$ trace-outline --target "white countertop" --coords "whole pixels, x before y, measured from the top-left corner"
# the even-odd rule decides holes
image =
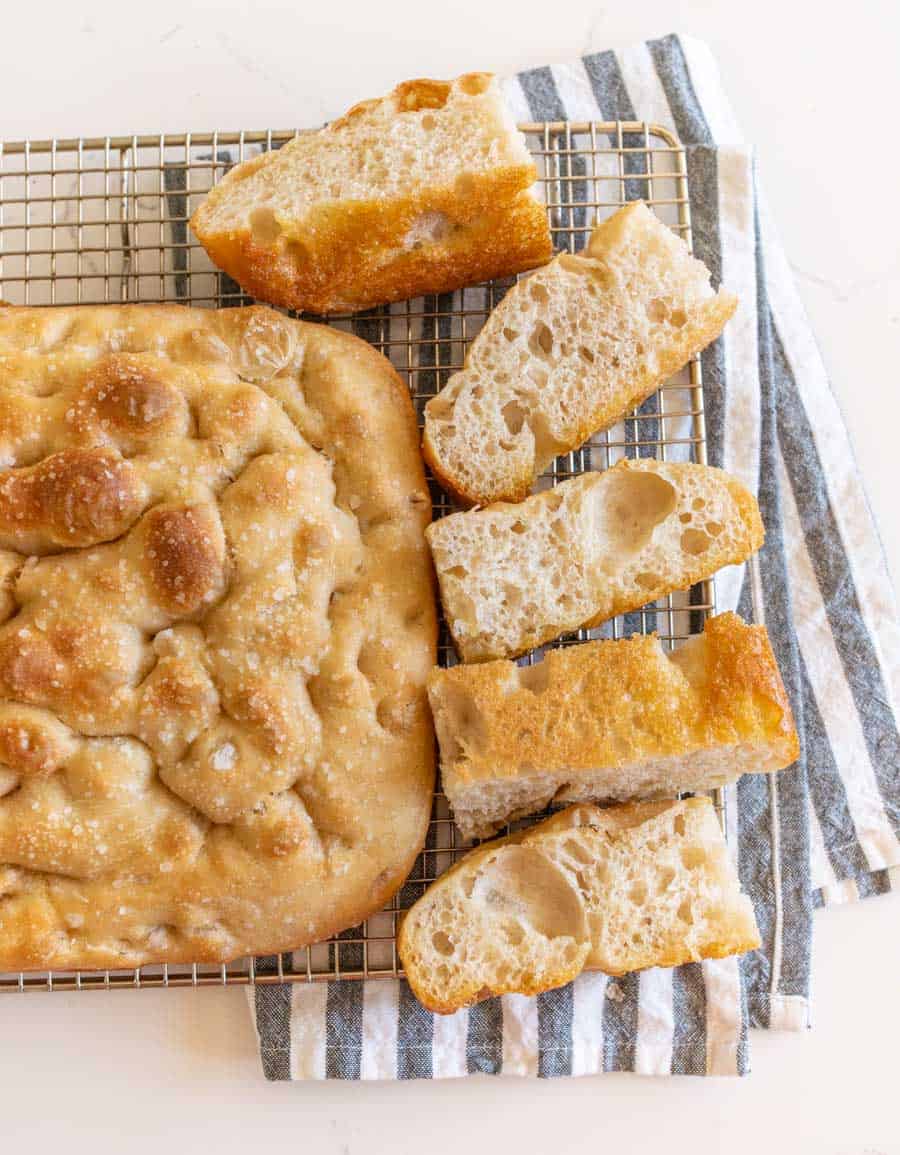
[[[861,0],[831,16],[825,4],[763,0],[751,5],[669,0],[613,5],[596,0],[458,0],[454,3],[169,3],[29,2],[3,11],[0,137],[312,125],[413,75],[451,75],[477,67],[506,72],[674,31],[687,31],[712,43],[746,134],[758,145],[760,171],[853,438],[894,576],[900,574],[900,512],[896,476],[900,422],[900,227],[893,202],[900,184],[900,153],[890,131],[900,94],[896,57],[900,26],[896,5]],[[894,1052],[900,1033],[900,899],[895,895],[817,914],[814,965],[814,1030],[801,1035],[753,1034],[753,1074],[747,1080],[649,1079],[621,1076],[556,1081],[473,1079],[450,1083],[269,1085],[262,1080],[248,1008],[241,990],[9,996],[0,1002],[0,1148],[25,1139],[31,1154],[210,1149],[219,1153],[294,1149],[320,1153],[527,1151],[765,1151],[884,1155],[900,1150]]]

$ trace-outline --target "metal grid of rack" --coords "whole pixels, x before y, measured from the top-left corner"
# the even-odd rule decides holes
[[[171,301],[213,307],[251,303],[234,282],[214,268],[190,231],[188,219],[210,187],[234,164],[289,140],[295,133],[270,131],[0,143],[0,299],[12,304],[80,304]],[[659,126],[627,122],[521,124],[534,157],[557,251],[581,250],[594,224],[633,199],[642,199],[690,245],[691,225],[685,152],[675,137]],[[398,917],[463,850],[445,798],[436,793],[426,845],[407,882],[386,910],[325,943],[275,957],[241,959],[232,963],[154,966],[118,971],[0,974],[0,991],[97,989],[216,985],[390,977],[400,974],[395,943]],[[513,281],[507,280],[325,320],[362,337],[388,356],[409,387],[418,411],[462,364],[465,349]],[[595,436],[579,450],[559,458],[538,484],[545,487],[588,470],[606,469],[626,455],[705,462],[705,434],[700,361],[696,359],[614,428]],[[672,595],[637,612],[561,639],[557,644],[657,630],[664,644],[671,646],[700,631],[715,602],[712,583],[705,582],[686,593]],[[432,484],[435,517],[450,511],[448,499]],[[454,661],[448,633],[441,628],[440,662]]]

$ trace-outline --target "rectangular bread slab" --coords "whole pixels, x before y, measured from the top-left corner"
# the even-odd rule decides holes
[[[770,772],[791,764],[800,750],[788,698],[764,627],[748,625],[731,612],[709,619],[704,632],[668,653],[655,636],[636,635],[622,640],[592,642],[548,652],[538,664],[520,667],[505,660],[432,671],[428,691],[440,746],[443,789],[451,804],[456,823],[466,837],[488,837],[513,818],[541,810],[552,801],[608,801],[670,797],[679,792],[705,790],[734,781],[744,772]]]
[[[219,310],[165,305],[0,308],[0,971],[127,968],[153,963],[222,962],[245,955],[279,953],[327,938],[377,912],[404,882],[424,842],[433,798],[433,735],[424,682],[435,661],[437,624],[424,528],[431,510],[409,393],[387,360],[356,337],[259,307]]]

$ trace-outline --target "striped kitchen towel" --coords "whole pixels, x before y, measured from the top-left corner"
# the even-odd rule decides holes
[[[742,1074],[748,1070],[747,1027],[798,1028],[808,1025],[811,919],[815,905],[851,901],[900,884],[900,735],[900,635],[893,589],[844,426],[755,175],[753,160],[729,106],[707,47],[674,35],[618,53],[602,52],[569,64],[531,70],[508,81],[508,99],[518,120],[639,120],[669,128],[686,144],[695,252],[742,301],[722,339],[702,355],[709,460],[734,472],[757,494],[767,528],[766,546],[751,565],[724,571],[717,583],[718,606],[768,625],[803,740],[798,764],[774,776],[748,776],[729,791],[729,835],[745,890],[752,896],[763,938],[762,948],[745,957],[611,978],[587,973],[568,987],[531,999],[505,996],[448,1017],[432,1016],[419,1006],[404,983],[386,981],[259,987],[252,993],[264,1069],[267,1078],[435,1078],[479,1073],[557,1076],[624,1070],[652,1074]]]

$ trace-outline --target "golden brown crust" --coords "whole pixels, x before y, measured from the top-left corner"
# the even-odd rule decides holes
[[[131,524],[145,503],[146,496],[129,462],[100,451],[92,452],[69,449],[49,456],[35,465],[6,471],[0,479],[0,542],[11,548],[26,538],[30,552],[47,552],[63,547],[88,546],[117,537]]]
[[[6,470],[0,473],[7,552],[0,552],[6,602],[0,628],[0,887],[0,969],[129,966],[162,961],[209,961],[289,949],[326,937],[377,910],[403,881],[425,837],[433,787],[433,740],[423,685],[437,647],[432,578],[423,533],[430,511],[410,396],[386,360],[355,338],[258,308],[217,312],[169,306],[3,310],[0,320],[0,426]]]
[[[430,293],[445,292],[493,278],[508,276],[543,263],[553,255],[544,207],[527,191],[535,178],[534,170],[523,166],[470,177],[463,195],[458,186],[424,187],[414,195],[383,200],[325,203],[310,210],[296,229],[283,228],[277,247],[259,243],[249,229],[217,234],[207,230],[200,209],[191,221],[193,229],[214,263],[235,279],[247,293],[273,304],[317,314],[356,310]],[[403,241],[417,219],[427,213],[440,213],[447,217],[449,235],[443,245],[404,249]]]
[[[759,771],[771,772],[793,763],[800,750],[789,702],[764,625],[748,625],[730,611],[709,619],[703,636],[692,643],[695,665],[682,667],[667,656],[654,635],[590,642],[548,652],[537,666],[522,668],[506,660],[434,670],[429,678],[429,694],[440,740],[445,791],[453,804],[456,791],[481,781],[489,782],[557,770],[565,777],[572,795],[578,796],[579,780],[644,762],[722,748],[726,760],[728,747],[754,746]],[[679,789],[691,789],[703,784],[684,781]]]
[[[426,1009],[436,1014],[449,1015],[490,998],[511,994],[519,994],[530,998],[573,982],[581,972],[599,971],[614,979],[635,972],[635,968],[620,968],[609,966],[586,965],[561,968],[553,974],[544,974],[542,978],[528,977],[522,983],[475,988],[468,997],[451,1001],[439,997],[424,977],[411,968],[404,973],[413,994]],[[756,949],[762,944],[758,931],[755,935],[749,933],[720,942],[710,942],[704,946],[702,959],[718,959],[743,954]],[[652,968],[671,968],[699,961],[688,949],[674,949],[659,955],[652,964]],[[403,927],[407,920],[405,916],[398,932],[398,949],[401,959],[408,953],[410,947],[400,945],[403,940]],[[504,840],[496,840],[490,844],[494,847]]]
[[[191,226],[213,261],[236,279],[245,291],[278,305],[319,314],[364,308],[424,294],[448,291],[496,277],[508,276],[548,261],[553,251],[546,211],[530,192],[538,173],[501,113],[502,103],[493,76],[473,72],[451,81],[420,79],[403,83],[382,99],[361,102],[327,127],[236,166],[214,187],[192,217]],[[359,121],[371,121],[361,131],[388,136],[392,127],[419,125],[416,112],[445,109],[448,123],[460,135],[474,124],[485,134],[477,163],[464,156],[450,180],[445,165],[434,174],[425,162],[420,168],[399,149],[391,162],[404,166],[403,192],[377,193],[368,183],[350,193],[315,185],[311,203],[278,213],[259,203],[271,226],[260,227],[245,210],[243,182],[262,173],[278,193],[280,178],[289,186],[294,178],[285,157],[294,157],[298,148],[344,159],[351,154],[354,169],[363,163],[362,147],[356,134]],[[417,226],[432,219],[440,221],[440,236],[416,234]],[[420,148],[421,140],[411,139],[407,153]],[[236,197],[242,198],[229,218],[229,208]],[[219,224],[219,214],[237,223]]]
[[[179,616],[192,614],[221,593],[225,583],[225,542],[220,523],[207,505],[169,507],[160,506],[150,512],[144,522],[144,546],[149,578],[158,602],[166,612]]]
[[[531,997],[562,987],[573,981],[584,968],[577,966],[563,968],[552,974],[545,973],[541,979],[529,977],[514,985],[501,984],[491,987],[473,988],[469,996],[449,1001],[436,995],[435,991],[420,978],[412,967],[404,976],[417,1000],[428,1010],[436,1014],[449,1015],[490,998],[513,994]],[[402,926],[398,934],[398,949],[402,932]]]
[[[453,87],[454,82],[427,78],[416,78],[398,84],[387,99],[394,100],[399,111],[412,111],[422,109],[438,109],[444,106]],[[381,97],[358,102],[343,115],[328,126],[332,130],[339,129],[351,123],[382,103]],[[493,79],[492,73],[473,72],[459,76],[454,83],[463,90],[473,95],[484,91]]]
[[[706,651],[708,663],[705,690],[709,697],[711,711],[732,716],[735,732],[744,740],[748,740],[756,727],[781,748],[777,756],[783,768],[799,758],[800,747],[791,707],[765,626],[744,624],[735,613],[725,612],[706,622],[705,635],[708,640]]]

